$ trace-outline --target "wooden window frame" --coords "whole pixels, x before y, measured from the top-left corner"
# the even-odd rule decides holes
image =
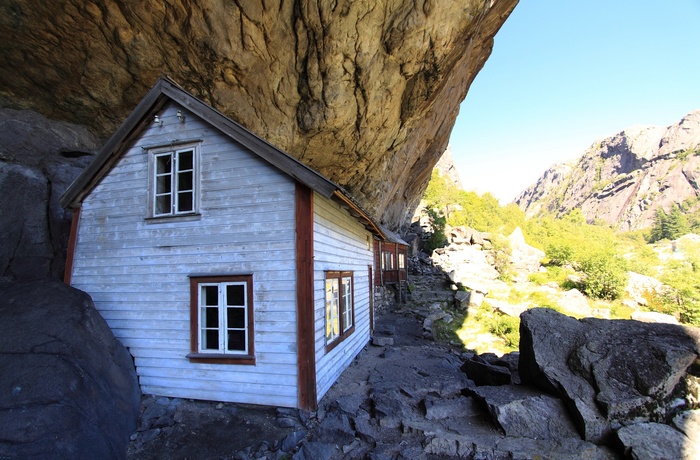
[[[149,172],[148,205],[147,218],[151,220],[168,219],[196,216],[199,214],[200,202],[200,143],[186,143],[177,146],[157,147],[147,149],[148,155]],[[156,213],[157,197],[157,170],[158,158],[169,155],[173,158],[170,174],[170,213]],[[184,173],[189,171],[178,171],[179,155],[192,151],[192,175],[191,190],[180,190],[179,177],[178,172]],[[192,196],[192,209],[184,211],[178,209],[180,193],[191,192]]]
[[[324,324],[326,333],[324,335],[326,342],[326,352],[329,352],[354,333],[355,329],[355,309],[354,305],[355,295],[355,289],[354,273],[351,271],[326,271],[324,279]],[[329,326],[328,303],[326,283],[330,280],[338,279],[338,309],[337,314],[339,334],[329,340],[328,334]],[[342,287],[344,278],[350,278],[350,288],[349,295],[350,299],[349,306],[345,303],[346,299],[343,294]],[[345,318],[349,316],[351,323],[349,326]],[[349,307],[349,315],[345,314]]]
[[[232,364],[255,365],[254,342],[253,274],[240,275],[196,276],[190,276],[190,337],[191,349],[187,357],[190,362],[201,363]],[[228,352],[230,353],[206,352],[200,350],[200,306],[199,297],[201,284],[216,284],[220,285],[228,283],[245,283],[246,287],[247,339],[247,353],[242,353]]]
[[[389,250],[382,249],[382,261],[381,259],[382,270],[395,270],[395,259],[393,251]]]
[[[399,270],[405,270],[406,268],[406,255],[404,252],[400,251],[399,250],[398,255],[397,266]]]

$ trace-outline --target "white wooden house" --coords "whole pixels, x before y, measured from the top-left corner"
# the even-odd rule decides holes
[[[386,238],[383,231],[341,188],[185,91],[168,78],[161,78],[61,198],[61,204],[74,212],[65,281],[89,294],[119,340],[131,351],[144,394],[312,409],[369,340],[372,311],[373,240]]]

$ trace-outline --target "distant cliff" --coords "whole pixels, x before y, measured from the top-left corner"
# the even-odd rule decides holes
[[[577,160],[571,163],[555,165],[546,171],[535,184],[521,193],[514,201],[530,216],[546,213],[561,215],[579,207],[588,221],[601,220],[622,230],[634,230],[651,226],[656,209],[662,208],[667,212],[674,206],[685,203],[690,213],[699,209],[700,185],[700,110],[695,110],[670,127],[633,127],[595,143]]]

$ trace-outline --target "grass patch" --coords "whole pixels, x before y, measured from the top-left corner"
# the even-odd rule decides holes
[[[551,283],[555,283],[559,286],[564,288],[567,283],[567,277],[575,272],[572,268],[553,265],[545,266],[546,270],[529,275],[529,280],[536,285],[542,286]]]
[[[620,301],[612,301],[614,302],[604,303],[598,303],[605,307],[609,306],[611,319],[630,319],[631,315],[636,310],[624,304]]]
[[[434,322],[432,328],[433,337],[437,341],[441,343],[459,344],[464,345],[457,332],[465,321],[466,316],[466,312],[447,310],[446,308],[445,312],[451,315],[453,319],[450,323],[440,320]]]
[[[516,351],[519,347],[520,336],[519,332],[520,322],[520,318],[497,314],[487,323],[487,327],[490,332],[504,340],[506,347],[511,351]]]

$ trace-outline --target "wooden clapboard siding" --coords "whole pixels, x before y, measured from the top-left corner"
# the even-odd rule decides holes
[[[368,244],[370,233],[344,209],[336,203],[316,194],[314,198],[314,266],[315,318],[317,389],[317,398],[321,398],[344,370],[367,343],[369,339],[369,293],[370,287],[367,266],[372,264],[372,251]],[[354,287],[355,332],[326,354],[325,347],[325,273],[328,270],[353,271]]]
[[[143,392],[161,395],[295,407],[297,403],[296,302],[294,180],[184,109],[186,123],[180,123],[174,115],[179,107],[170,101],[159,113],[164,122],[163,126],[148,126],[113,167],[83,200],[72,270],[72,284],[91,294],[97,307],[120,340],[128,347],[134,357]],[[185,357],[190,351],[189,300],[189,278],[191,274],[253,274],[256,362],[255,366],[192,363]],[[168,144],[174,139],[197,142],[200,147],[200,216],[194,219],[148,219],[148,155],[142,147]]]

